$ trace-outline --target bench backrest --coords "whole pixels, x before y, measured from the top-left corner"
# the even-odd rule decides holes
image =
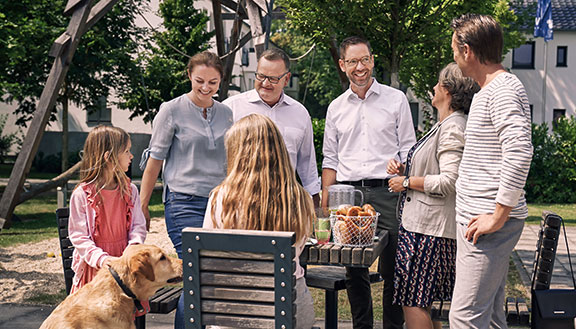
[[[200,328],[204,325],[215,325],[242,328],[273,328],[284,329],[293,328],[295,321],[295,278],[294,245],[295,235],[291,232],[281,232],[185,228],[182,237],[183,249],[185,318],[186,328]]]
[[[68,228],[69,208],[60,208],[56,210],[56,214],[58,233],[63,264],[64,277],[65,279],[66,293],[69,294],[72,286],[72,281],[74,276],[74,272],[72,269],[72,257],[74,248],[69,238]]]

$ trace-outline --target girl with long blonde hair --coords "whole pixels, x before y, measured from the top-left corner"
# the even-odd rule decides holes
[[[297,321],[297,328],[311,328],[314,318],[312,299],[305,282],[304,271],[299,262],[299,256],[302,251],[315,215],[312,198],[298,182],[281,134],[275,124],[268,118],[259,114],[251,114],[236,122],[226,134],[225,142],[228,165],[228,173],[224,181],[212,191],[204,221],[204,228],[217,228],[296,232],[296,259]]]
[[[128,169],[133,157],[130,151],[131,143],[129,135],[123,129],[101,125],[96,127],[89,133],[84,146],[80,173],[81,181],[72,193],[70,200],[69,236],[74,248],[72,268],[75,274],[71,291],[73,293],[92,280],[100,268],[107,267],[111,260],[122,255],[123,251],[128,245],[144,243],[146,236],[146,222],[140,206],[140,201],[138,191],[135,185],[131,183],[125,173]]]

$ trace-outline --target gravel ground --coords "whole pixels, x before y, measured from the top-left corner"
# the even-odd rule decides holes
[[[41,294],[56,294],[65,288],[58,238],[54,238],[38,242],[5,248],[0,248],[0,303],[26,303],[28,299]],[[156,245],[165,250],[171,255],[177,256],[167,235],[163,218],[153,218],[151,222],[151,229],[146,238],[146,243]],[[48,253],[53,253],[56,257],[48,257]]]

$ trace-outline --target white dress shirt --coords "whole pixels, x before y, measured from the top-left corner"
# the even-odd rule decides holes
[[[332,169],[337,171],[336,181],[356,181],[364,179],[384,179],[390,176],[386,171],[386,167],[389,160],[394,158],[404,163],[408,152],[416,141],[412,118],[408,101],[406,97],[402,91],[383,85],[374,80],[364,99],[359,98],[350,88],[336,99],[329,105],[327,113],[323,146],[324,159],[322,167]]]
[[[318,194],[320,190],[314,145],[313,140],[313,133],[311,119],[309,114],[305,107],[294,99],[283,93],[278,103],[271,107],[261,99],[256,90],[252,90],[230,97],[222,102],[232,109],[234,122],[252,113],[258,113],[269,117],[277,126],[283,136],[292,165],[297,172],[302,182],[304,188],[312,195]]]

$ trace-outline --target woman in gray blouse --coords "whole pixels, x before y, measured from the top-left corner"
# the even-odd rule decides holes
[[[466,118],[473,96],[480,88],[472,79],[464,77],[456,64],[451,62],[441,71],[438,82],[434,89],[432,104],[438,111],[438,123],[412,147],[407,156],[406,164],[401,164],[392,159],[387,166],[388,173],[400,175],[389,180],[389,187],[395,192],[402,192],[398,210],[401,225],[399,231],[394,280],[394,304],[403,306],[407,329],[434,328],[429,312],[433,300],[450,300],[455,278],[456,227],[455,216],[455,184],[464,146],[464,134]]]
[[[148,207],[152,191],[161,169],[164,186],[163,198],[167,231],[179,257],[181,258],[181,230],[186,227],[202,227],[205,212],[210,191],[226,177],[226,156],[224,144],[224,135],[233,123],[233,116],[230,108],[211,98],[218,90],[223,73],[223,65],[216,54],[206,51],[192,56],[187,67],[188,76],[191,81],[191,91],[161,105],[158,113],[153,122],[153,130],[149,148],[144,152],[141,164],[145,164],[140,194],[142,208],[149,228],[150,217]],[[182,297],[175,316],[175,328],[184,328],[183,315],[183,302]]]

